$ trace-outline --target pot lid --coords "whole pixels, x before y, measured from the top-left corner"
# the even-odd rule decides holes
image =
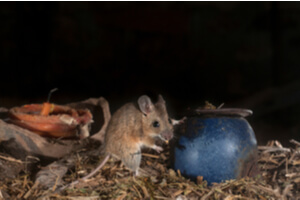
[[[239,108],[229,108],[211,109],[201,109],[199,108],[194,110],[194,114],[199,115],[211,115],[234,116],[246,117],[251,115],[253,114],[252,110]]]

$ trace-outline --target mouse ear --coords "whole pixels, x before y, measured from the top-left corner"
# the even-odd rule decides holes
[[[158,100],[157,103],[165,104],[165,100],[163,99],[162,95],[159,94],[158,96]]]
[[[144,95],[140,97],[139,96],[138,103],[139,107],[142,112],[147,115],[148,114],[153,111],[154,107],[153,103],[152,103],[150,98],[148,96]]]

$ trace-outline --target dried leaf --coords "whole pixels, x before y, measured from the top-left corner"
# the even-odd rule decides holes
[[[173,169],[169,169],[169,174],[170,178],[174,178],[173,179],[177,177],[176,173]]]

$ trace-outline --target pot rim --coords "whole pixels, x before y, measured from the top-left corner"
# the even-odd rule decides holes
[[[249,109],[237,108],[221,108],[219,109],[195,109],[194,112],[195,115],[211,115],[228,116],[237,116],[244,117],[251,116],[253,113],[253,111]]]

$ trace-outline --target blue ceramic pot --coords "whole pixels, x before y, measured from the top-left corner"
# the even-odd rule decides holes
[[[197,176],[201,176],[210,184],[214,182],[220,182],[231,179],[237,179],[246,176],[252,176],[257,174],[257,142],[252,128],[244,117],[251,114],[253,111],[242,109],[219,109],[215,110],[197,110],[197,114],[188,118],[185,125],[183,134],[180,136],[173,149],[173,166],[175,170],[179,169],[184,176],[193,180],[196,180]]]

